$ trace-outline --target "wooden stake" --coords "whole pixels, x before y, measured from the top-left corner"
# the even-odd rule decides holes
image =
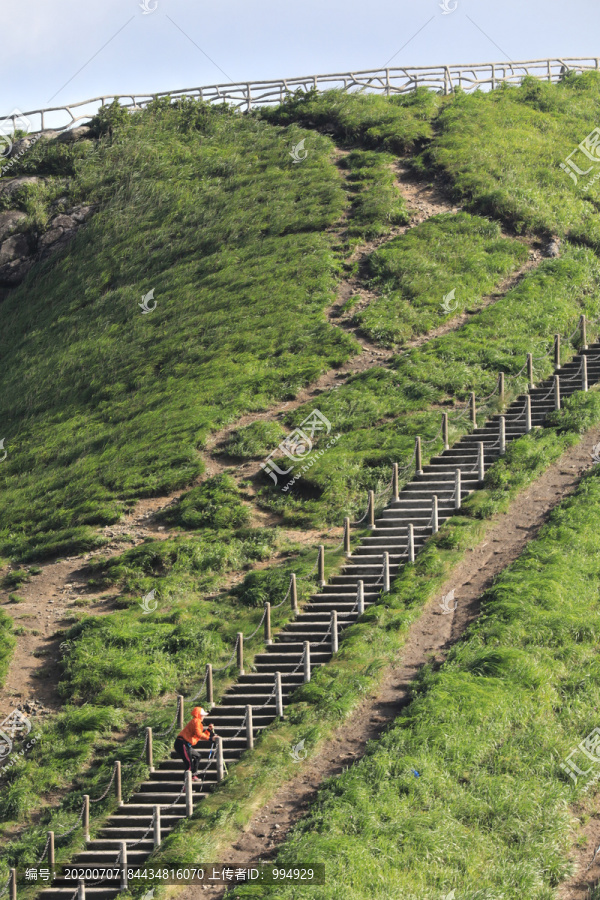
[[[311,678],[311,671],[310,648],[310,643],[307,641],[304,642],[303,667],[303,678],[305,683],[310,682]]]
[[[251,705],[246,705],[246,745],[248,749],[253,749],[254,745],[253,724],[253,713]]]
[[[264,637],[265,645],[268,646],[272,643],[271,636],[271,607],[270,602],[265,602],[264,607],[265,611],[264,624]]]
[[[207,699],[207,703],[211,705],[214,703],[214,698],[213,675],[212,664],[206,664],[206,681]]]
[[[276,715],[282,720],[284,716],[283,709],[282,682],[281,674],[279,671],[275,673],[275,693],[276,711]]]
[[[238,640],[237,643],[237,660],[238,670],[240,675],[244,675],[244,637],[243,632],[238,632],[237,635]]]

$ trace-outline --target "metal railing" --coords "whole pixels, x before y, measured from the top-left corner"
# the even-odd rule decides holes
[[[353,71],[343,73],[319,74],[270,80],[218,84],[146,94],[110,94],[62,106],[32,110],[1,117],[3,123],[12,119],[16,127],[23,127],[20,117],[24,117],[30,121],[30,131],[65,130],[79,122],[89,121],[99,108],[116,100],[123,106],[132,111],[142,109],[152,101],[162,97],[182,98],[189,97],[212,103],[226,102],[243,111],[249,111],[255,106],[279,104],[296,91],[308,92],[313,89],[320,91],[338,89],[349,92],[365,91],[388,95],[409,93],[421,87],[447,94],[458,88],[468,92],[484,88],[494,89],[503,83],[519,84],[526,75],[556,83],[568,72],[582,72],[600,69],[600,57],[565,57],[522,61],[411,67],[389,67],[381,69]]]

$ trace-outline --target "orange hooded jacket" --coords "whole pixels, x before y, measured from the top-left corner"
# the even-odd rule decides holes
[[[203,727],[202,711],[201,707],[195,707],[192,711],[192,718],[188,724],[183,729],[178,736],[193,746],[195,746],[199,740],[211,740],[211,732]]]

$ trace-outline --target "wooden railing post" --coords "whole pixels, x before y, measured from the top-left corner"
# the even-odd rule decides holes
[[[338,626],[337,611],[333,610],[330,615],[331,637],[331,650],[332,654],[336,654],[338,651]]]
[[[344,521],[344,553],[347,558],[351,555],[350,528],[350,518],[345,516]]]
[[[78,880],[77,896],[77,900],[85,900],[86,897],[85,882],[83,879]]]
[[[265,614],[264,621],[264,641],[266,646],[270,646],[272,642],[271,637],[271,606],[270,602],[265,602],[264,607]]]
[[[432,498],[432,534],[436,534],[439,530],[438,498],[435,494]]]
[[[399,498],[399,481],[398,464],[394,462],[393,466],[392,479],[392,497],[393,501],[397,501]]]
[[[214,698],[213,675],[212,664],[206,664],[206,681],[207,703],[211,705],[214,703]]]
[[[122,781],[121,762],[116,760],[115,765],[115,794],[118,806],[123,806],[122,793]]]
[[[191,817],[193,813],[193,795],[192,772],[188,769],[185,773],[185,798],[186,816]]]
[[[390,589],[390,575],[389,556],[389,552],[384,552],[383,557],[383,593],[389,593]]]
[[[529,394],[526,396],[525,405],[526,429],[526,433],[529,433],[532,429],[532,414],[531,401],[531,397]]]
[[[560,410],[561,408],[560,378],[557,374],[554,378],[554,400],[555,410]]]
[[[587,326],[586,318],[585,314],[582,314],[580,320],[581,331],[582,343],[582,349],[585,350],[588,348],[587,341],[587,329],[586,324]]]
[[[10,900],[17,900],[17,872],[16,868],[12,868],[9,870],[10,878],[9,877],[10,885],[10,891],[9,896]]]
[[[297,584],[296,575],[292,573],[291,578],[291,609],[293,614],[298,614],[298,603]]]
[[[449,449],[449,440],[448,417],[448,413],[445,411],[442,415],[442,434],[444,447],[444,451]]]
[[[529,387],[530,390],[536,387],[533,380],[533,360],[532,353],[527,353],[527,372]]]
[[[588,390],[588,379],[587,358],[584,353],[582,357],[582,390],[587,393]]]
[[[238,670],[240,675],[244,675],[244,637],[243,632],[237,632],[237,662]]]
[[[221,736],[215,736],[216,747],[217,763],[217,781],[219,782],[223,781],[224,777],[224,766],[223,743]]]
[[[479,482],[483,482],[485,477],[485,464],[484,443],[479,441],[478,446],[478,463],[477,461],[478,478]]]
[[[253,749],[254,745],[253,724],[253,711],[251,705],[246,705],[246,743],[247,749]]]
[[[153,759],[153,736],[151,727],[147,727],[146,730],[147,734],[146,757],[146,762],[149,768],[149,772],[154,772]]]
[[[128,888],[128,872],[127,843],[126,841],[120,841],[120,855],[121,875],[120,890],[125,892]]]
[[[153,844],[155,850],[160,847],[162,842],[161,827],[161,809],[159,805],[154,806],[153,825]]]
[[[177,700],[177,712],[178,726],[180,730],[184,728],[184,699],[183,695],[178,695]]]
[[[410,563],[414,563],[415,559],[414,534],[414,527],[412,523],[409,523],[408,528],[408,560]]]
[[[461,476],[461,469],[457,468],[455,471],[455,510],[459,510],[461,507],[461,495],[462,491]]]
[[[90,841],[90,798],[87,794],[83,796],[83,802],[84,806],[83,813],[83,833],[84,839],[86,843]]]
[[[505,417],[500,415],[499,422],[499,449],[500,455],[504,455],[506,451],[506,432]]]
[[[55,838],[54,831],[50,831],[47,833],[48,841],[48,862],[51,869],[55,864]]]
[[[555,334],[554,349],[554,365],[555,369],[559,370],[561,366],[560,365],[560,334]]]
[[[421,437],[417,436],[415,440],[415,461],[416,474],[419,475],[423,474],[422,465],[422,452]]]
[[[357,604],[358,616],[362,615],[365,609],[364,592],[364,582],[361,580],[359,580],[357,590]]]
[[[470,403],[471,423],[474,429],[477,427],[477,419],[476,412],[477,414],[476,405],[476,401],[475,392],[470,392]]]
[[[505,376],[504,372],[499,372],[499,383],[498,387],[499,393],[499,401],[501,405],[504,405],[505,399]]]
[[[304,683],[310,682],[311,678],[311,670],[310,647],[310,643],[307,641],[304,642],[303,665],[303,677]]]
[[[325,550],[324,545],[319,545],[318,568],[318,581],[320,586],[323,587],[326,585],[325,574]]]
[[[283,710],[283,705],[282,682],[281,674],[279,671],[275,673],[275,694],[276,712],[276,716],[283,720],[284,715]]]
[[[368,492],[369,501],[368,499],[369,519],[369,528],[373,530],[375,527],[375,495],[373,490]]]

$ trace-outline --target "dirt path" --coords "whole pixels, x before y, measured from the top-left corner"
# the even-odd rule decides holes
[[[412,684],[419,670],[432,658],[441,664],[452,645],[460,639],[468,626],[479,614],[481,596],[498,574],[519,557],[528,543],[535,538],[553,508],[575,491],[583,473],[593,465],[592,449],[600,440],[600,426],[587,433],[579,446],[570,449],[538,479],[513,501],[508,512],[497,517],[491,524],[484,541],[469,552],[437,595],[410,629],[400,663],[390,669],[376,694],[365,699],[352,716],[352,722],[360,721],[365,727],[359,732],[349,721],[341,726],[332,739],[321,747],[317,757],[299,766],[298,776],[280,788],[268,803],[258,811],[235,843],[221,852],[219,862],[231,866],[270,862],[288,833],[315,800],[319,786],[323,780],[339,774],[363,756],[367,742],[376,739],[410,702]],[[211,898],[221,898],[225,892],[222,888],[188,886],[178,893],[178,900],[194,900],[207,890]],[[594,828],[590,830],[589,845],[581,855],[588,864],[600,839],[600,819],[594,819]],[[456,610],[449,614],[442,613],[440,599],[451,590],[455,592]],[[570,893],[559,895],[566,900],[588,897],[587,893]],[[596,880],[600,871],[600,866],[595,866]]]

